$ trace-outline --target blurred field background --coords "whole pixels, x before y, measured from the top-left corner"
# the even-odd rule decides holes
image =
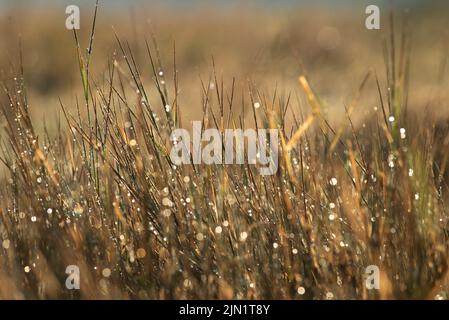
[[[294,93],[298,86],[297,79],[299,74],[306,73],[319,91],[335,120],[339,119],[344,104],[357,88],[368,70],[375,70],[381,81],[385,78],[383,43],[388,37],[388,17],[391,6],[388,1],[380,2],[382,23],[380,31],[371,31],[364,29],[365,9],[370,1],[315,1],[313,5],[307,1],[211,1],[122,1],[101,2],[92,65],[92,76],[100,80],[118,47],[114,30],[120,38],[129,42],[138,63],[145,70],[150,71],[144,40],[151,42],[152,32],[157,40],[163,64],[172,72],[173,48],[176,44],[176,54],[181,90],[180,97],[185,116],[197,119],[201,88],[200,79],[207,82],[212,72],[212,57],[214,58],[218,74],[230,85],[232,77],[236,77],[238,91],[248,89],[248,80],[267,93],[273,93],[276,86],[285,94]],[[73,33],[65,29],[65,6],[71,4],[79,4],[81,8],[81,21],[80,40],[87,46],[94,1],[5,1],[1,4],[0,19],[0,71],[9,78],[19,69],[19,42],[23,49],[23,62],[31,103],[37,106],[33,111],[38,117],[55,114],[59,107],[58,98],[72,106],[80,87],[79,73]],[[412,35],[411,82],[410,106],[422,105],[435,85],[447,80],[443,74],[447,53],[448,33],[447,6],[444,1],[398,1],[396,28],[400,31],[403,18],[408,17],[407,32]],[[151,80],[149,73],[143,72],[144,80]]]

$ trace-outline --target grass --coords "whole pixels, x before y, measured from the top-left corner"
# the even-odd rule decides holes
[[[201,83],[204,128],[278,128],[281,134],[279,170],[275,176],[260,176],[256,167],[245,165],[189,165],[174,167],[169,158],[172,129],[183,126],[183,107],[178,98],[179,89],[175,53],[171,77],[163,66],[155,43],[146,43],[153,85],[145,85],[139,68],[127,42],[117,37],[121,57],[111,58],[106,76],[100,84],[88,72],[93,47],[94,23],[88,51],[83,54],[76,36],[84,98],[69,109],[62,101],[57,132],[37,135],[31,118],[23,72],[3,87],[8,103],[2,105],[5,126],[2,136],[1,161],[8,171],[0,191],[0,297],[25,299],[89,299],[100,298],[133,299],[313,299],[446,298],[448,274],[447,194],[448,122],[438,120],[428,111],[424,116],[408,110],[408,88],[410,51],[408,38],[402,33],[399,42],[392,31],[385,44],[386,88],[373,70],[368,72],[346,110],[346,120],[338,127],[332,127],[318,94],[306,75],[301,75],[298,82],[303,94],[296,97],[265,93],[250,85],[237,103],[235,82],[226,86],[214,70],[211,80],[215,85]],[[353,115],[362,103],[363,92],[370,90],[378,95],[378,106],[360,127],[354,124]],[[365,267],[377,264],[381,272],[381,290],[367,290],[365,286]],[[81,290],[67,290],[64,285],[67,265],[78,265],[81,272]],[[159,104],[150,103],[150,93],[158,95]],[[301,100],[311,110],[305,113]]]

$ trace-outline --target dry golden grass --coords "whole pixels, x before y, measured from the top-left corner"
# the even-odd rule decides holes
[[[6,102],[2,104],[4,128],[1,135],[1,161],[6,169],[0,192],[0,298],[36,299],[63,298],[103,299],[313,299],[446,298],[448,290],[448,166],[449,122],[431,110],[444,101],[441,87],[435,85],[425,100],[411,100],[415,74],[410,74],[411,46],[408,29],[382,32],[386,40],[384,57],[380,48],[375,55],[385,58],[386,72],[369,67],[359,74],[360,86],[351,95],[341,121],[334,122],[320,89],[313,85],[313,73],[300,68],[294,80],[298,93],[289,94],[280,89],[263,91],[252,82],[241,86],[222,80],[215,64],[209,81],[200,82],[199,113],[209,128],[278,128],[282,138],[279,169],[275,176],[260,176],[256,167],[244,165],[190,165],[174,167],[169,159],[170,137],[173,128],[188,126],[192,106],[180,100],[177,55],[160,56],[168,50],[157,50],[153,41],[141,44],[140,56],[146,53],[145,67],[140,67],[129,44],[118,33],[116,54],[102,57],[107,66],[103,78],[94,78],[92,70],[91,55],[78,48],[79,69],[84,87],[71,106],[61,99],[60,112],[51,131],[45,126],[37,133],[29,102],[23,73],[3,82]],[[367,265],[378,265],[381,271],[381,290],[366,290],[364,279]],[[67,265],[78,265],[81,272],[81,290],[70,291],[64,287]],[[444,67],[439,84],[444,83]],[[171,67],[164,67],[164,61],[170,61]],[[262,108],[253,108],[257,100]]]

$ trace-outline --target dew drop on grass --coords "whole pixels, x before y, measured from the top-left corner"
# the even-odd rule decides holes
[[[4,249],[9,249],[10,245],[10,240],[6,239],[4,241],[3,239],[2,246]]]
[[[32,269],[28,266],[25,266],[24,269],[25,273],[29,273],[31,270]]]
[[[330,180],[330,183],[332,186],[336,186],[338,184],[338,180],[334,177],[333,176]]]
[[[146,255],[146,250],[143,248],[139,248],[136,252],[137,258],[139,259],[143,259]]]
[[[240,241],[242,242],[246,241],[246,240],[248,236],[247,232],[244,232],[240,233]]]
[[[217,226],[215,229],[215,233],[217,234],[221,234],[222,232],[222,227],[221,226]]]
[[[162,203],[163,205],[167,207],[171,207],[173,206],[173,202],[168,198],[163,198]]]
[[[108,268],[106,268],[102,270],[102,273],[103,277],[107,278],[111,276],[111,270]]]
[[[79,204],[77,204],[74,209],[74,213],[78,215],[81,215],[84,211],[83,207]]]
[[[196,236],[196,239],[199,241],[203,241],[204,239],[204,235],[202,233],[198,233]]]
[[[37,221],[37,217],[36,216],[32,216],[31,219],[32,222],[36,222]]]
[[[167,209],[166,209],[161,212],[163,216],[167,218],[170,217],[171,213],[171,210]]]
[[[329,216],[329,220],[332,221],[336,220],[335,219],[335,215],[334,214],[330,214]]]
[[[299,295],[304,295],[305,293],[305,288],[301,286],[301,287],[298,288],[297,291]]]
[[[260,108],[261,104],[259,102],[255,102],[254,104],[254,108],[256,109]]]
[[[395,160],[394,155],[390,154],[388,157],[388,165],[390,168],[394,168],[395,166],[394,160],[394,158]]]

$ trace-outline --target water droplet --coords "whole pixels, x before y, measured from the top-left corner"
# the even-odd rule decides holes
[[[162,203],[163,205],[167,207],[171,207],[173,206],[173,202],[168,198],[163,198]]]
[[[198,233],[196,236],[196,239],[199,241],[203,241],[204,239],[204,235],[202,233]]]
[[[10,245],[10,240],[6,239],[4,241],[3,239],[2,245],[4,249],[9,249]]]
[[[143,259],[146,255],[146,250],[143,248],[139,248],[136,252],[137,258],[139,259]]]
[[[395,167],[395,163],[394,162],[395,158],[394,155],[390,154],[388,157],[388,164],[390,168],[394,168]]]
[[[103,277],[107,278],[111,276],[111,270],[108,268],[106,268],[102,270],[102,273]]]
[[[167,209],[166,209],[161,212],[163,216],[168,218],[168,216],[169,218],[171,214],[171,210]]]
[[[74,209],[74,213],[78,215],[81,215],[84,211],[83,207],[79,204],[76,204]]]
[[[305,289],[305,288],[301,286],[301,287],[298,288],[297,291],[299,295],[304,295],[306,290]]]
[[[338,180],[334,177],[333,176],[330,180],[330,183],[332,186],[336,186],[338,184]]]

